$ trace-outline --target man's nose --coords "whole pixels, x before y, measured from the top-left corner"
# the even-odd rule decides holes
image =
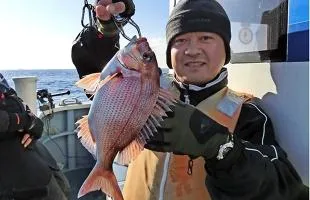
[[[202,52],[201,48],[200,48],[198,43],[195,41],[191,41],[189,42],[188,43],[188,44],[185,50],[185,55],[192,56],[196,56],[201,54]]]

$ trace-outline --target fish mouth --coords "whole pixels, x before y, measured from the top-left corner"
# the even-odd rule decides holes
[[[152,62],[155,56],[155,53],[151,50],[148,51],[143,53],[142,56],[143,61],[148,62]]]
[[[150,62],[154,59],[155,55],[155,54],[150,47],[148,42],[146,38],[142,37],[142,38],[137,39],[136,43],[138,51],[140,52],[141,58],[143,61],[144,62]]]

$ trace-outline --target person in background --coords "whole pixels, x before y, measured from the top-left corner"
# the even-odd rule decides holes
[[[119,47],[119,38],[118,34],[114,33],[116,31],[114,23],[111,21],[107,22],[103,21],[101,22],[105,25],[103,27],[99,22],[94,26],[86,25],[82,30],[77,36],[74,41],[71,50],[71,58],[74,65],[78,73],[80,79],[89,74],[96,73],[100,73],[103,68],[114,54],[118,51]],[[133,15],[135,10],[132,8],[125,13],[120,14],[124,17]],[[86,91],[85,92],[86,96],[92,101],[93,96]],[[130,6],[134,4],[127,4]],[[121,24],[125,26],[125,23]],[[101,30],[105,29],[105,31]],[[117,35],[115,38],[115,34]]]
[[[231,32],[230,21],[225,11],[216,0],[180,0],[171,13],[166,28],[167,49],[166,54],[168,67],[174,70],[174,78],[171,84],[171,91],[175,92],[183,103],[177,103],[171,107],[172,111],[162,123],[158,134],[153,138],[149,140],[141,154],[129,165],[123,193],[125,200],[141,199],[145,200],[162,199],[195,199],[200,200],[215,199],[234,199],[239,200],[262,199],[287,200],[308,199],[308,188],[302,182],[295,169],[289,161],[285,152],[276,142],[271,120],[259,105],[259,100],[251,95],[237,92],[228,88],[227,69],[223,66],[230,62],[230,46]],[[131,0],[116,1],[108,0],[99,0],[95,9],[98,18],[97,25],[102,36],[118,43],[119,33],[112,20],[111,15],[131,13],[134,6]],[[116,45],[108,42],[105,47],[108,51],[102,52],[102,56]]]
[[[0,199],[5,199],[50,200],[65,200],[69,198],[70,194],[70,187],[68,182],[64,176],[60,171],[55,161],[43,144],[37,141],[41,136],[43,129],[43,122],[32,113],[29,108],[17,95],[14,89],[9,86],[6,80],[0,72],[0,161]]]

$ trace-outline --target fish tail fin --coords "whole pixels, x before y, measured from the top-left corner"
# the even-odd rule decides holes
[[[89,93],[94,93],[96,90],[99,84],[100,80],[100,73],[94,73],[87,75],[80,80],[76,82],[76,86],[86,90]]]
[[[110,196],[115,200],[123,200],[123,195],[122,197],[121,191],[117,183],[117,181],[113,171],[107,170],[104,169],[97,164],[96,164],[92,171],[90,173],[86,180],[84,182],[80,189],[78,194],[78,198],[82,197],[83,196],[92,191],[100,190]]]

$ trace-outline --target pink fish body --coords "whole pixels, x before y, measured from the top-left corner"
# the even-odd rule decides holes
[[[92,90],[96,89],[94,98],[88,115],[78,121],[78,136],[83,144],[97,159],[95,166],[81,187],[78,196],[79,198],[91,191],[101,190],[111,197],[115,200],[123,200],[122,195],[112,168],[113,162],[116,156],[119,163],[126,164],[137,157],[149,137],[156,133],[156,129],[159,125],[159,121],[166,115],[165,112],[170,110],[168,106],[173,104],[175,99],[170,93],[159,86],[159,72],[155,55],[150,48],[145,38],[133,39],[124,49],[120,50],[104,68],[100,74],[86,76],[76,84],[85,89]]]

